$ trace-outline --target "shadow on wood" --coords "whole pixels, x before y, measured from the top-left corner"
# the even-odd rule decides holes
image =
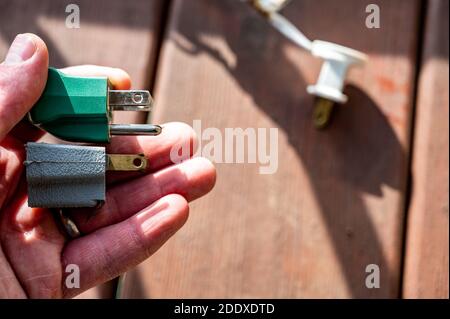
[[[234,1],[176,1],[173,9],[159,76],[157,107],[161,118],[188,121],[199,118],[218,127],[275,126],[281,130],[280,172],[270,177],[256,176],[252,171],[219,167],[217,188],[223,193],[211,195],[212,200],[204,199],[196,226],[188,226],[161,252],[138,270],[148,283],[146,296],[165,297],[325,297],[329,296],[376,297],[399,297],[401,266],[404,202],[408,172],[410,114],[413,100],[418,1],[380,2],[383,12],[383,22],[388,30],[378,31],[365,28],[365,4],[357,1],[334,2],[293,1],[285,14],[309,36],[339,43],[368,53],[372,58],[365,68],[353,71],[346,91],[350,100],[349,104],[337,107],[333,122],[327,130],[318,131],[313,128],[312,115],[313,98],[306,93],[306,86],[316,79],[320,63],[282,37],[249,7]],[[370,264],[377,264],[381,271],[381,289],[369,289],[365,286],[366,268]],[[188,268],[185,274],[193,278],[168,279],[170,271],[160,270],[168,262],[172,271]],[[216,233],[234,243],[208,245]],[[179,83],[176,98],[167,97],[175,83]],[[328,237],[337,260],[328,250]],[[218,213],[217,217],[207,217],[208,210]],[[227,105],[228,101],[241,101],[242,105]],[[186,248],[189,252],[166,251]],[[178,82],[188,77],[192,83]],[[318,225],[317,218],[323,221],[323,227]],[[193,20],[194,13],[203,17]],[[214,252],[219,245],[224,251]],[[406,14],[411,20],[400,19]],[[237,227],[224,229],[227,224]],[[217,225],[216,218],[221,219],[221,225]]]

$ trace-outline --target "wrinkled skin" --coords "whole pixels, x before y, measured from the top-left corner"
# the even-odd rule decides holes
[[[190,127],[181,123],[163,124],[163,133],[156,137],[115,137],[107,148],[107,153],[143,153],[149,158],[150,169],[144,174],[108,173],[107,199],[105,205],[95,211],[87,209],[72,210],[68,212],[82,233],[81,238],[71,239],[62,231],[54,214],[47,209],[32,209],[27,206],[27,197],[23,163],[25,156],[24,144],[29,141],[37,141],[43,134],[22,119],[39,97],[45,85],[48,65],[48,53],[44,42],[35,35],[25,34],[17,37],[0,69],[0,298],[63,298],[72,297],[87,289],[117,276],[149,257],[185,223],[189,213],[188,202],[202,196],[211,190],[215,182],[215,170],[210,162],[202,158],[191,158],[196,136]],[[63,69],[68,74],[88,76],[107,76],[116,89],[129,89],[131,80],[123,70],[89,65]],[[68,289],[65,284],[66,268],[70,264],[76,264],[80,270],[80,289]],[[174,164],[170,159],[170,149],[180,143],[190,143],[190,152],[182,163]]]

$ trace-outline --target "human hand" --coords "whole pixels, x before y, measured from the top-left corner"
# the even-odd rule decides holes
[[[144,153],[149,159],[149,171],[144,175],[113,173],[107,176],[108,184],[106,204],[97,209],[75,209],[68,212],[82,234],[78,239],[70,239],[62,233],[52,213],[46,209],[32,209],[27,206],[26,182],[24,178],[25,143],[40,138],[42,133],[22,119],[39,97],[45,86],[48,69],[48,53],[44,42],[35,35],[25,34],[16,37],[5,60],[0,66],[0,297],[20,298],[24,297],[45,298],[72,297],[89,288],[113,278],[141,262],[151,255],[184,224],[188,216],[188,202],[202,196],[211,190],[215,182],[215,169],[207,159],[192,157],[195,134],[190,127],[181,123],[169,123],[164,125],[161,135],[154,137],[114,137],[107,149],[108,153]],[[130,89],[130,78],[123,70],[93,66],[81,66],[64,69],[66,73],[77,75],[107,76],[116,89]],[[65,284],[65,269],[68,264],[76,264],[80,270],[80,289],[68,289]],[[181,164],[173,164],[169,156],[172,146],[190,142],[191,152]]]

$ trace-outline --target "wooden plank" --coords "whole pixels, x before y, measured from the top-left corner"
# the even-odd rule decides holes
[[[405,270],[403,292],[405,298],[449,298],[449,190],[448,186],[449,178],[449,40],[449,2],[444,0],[428,1],[422,64],[419,81],[415,126],[412,169],[412,195],[408,218]]]
[[[5,0],[0,2],[0,56],[4,56],[9,46],[16,34],[26,32],[36,33],[43,38],[49,49],[51,66],[60,67],[82,64],[95,64],[123,68],[129,73],[133,81],[133,88],[151,88],[155,66],[154,64],[158,50],[158,39],[162,23],[164,0],[135,0],[131,1],[111,0],[99,0],[95,1],[79,0],[75,2],[80,7],[80,29],[66,29],[65,21],[68,14],[64,11],[69,2],[48,0],[35,1],[19,0]],[[82,298],[109,298],[114,296],[114,285],[106,284],[81,295]],[[145,122],[147,114],[132,112],[119,112],[114,120],[124,123]]]
[[[1,28],[0,33],[0,53],[4,54],[17,33],[30,32],[38,34],[47,44],[50,54],[50,66],[61,67],[82,64],[95,64],[123,68],[130,74],[135,88],[146,88],[152,85],[151,81],[153,77],[154,63],[158,50],[157,45],[162,21],[164,0],[135,0],[131,1],[111,0],[101,0],[97,1],[81,0],[76,2],[80,9],[80,29],[68,29],[65,24],[67,14],[65,9],[68,2],[47,0],[30,2],[26,0],[6,0],[1,2],[0,7]],[[146,114],[133,112],[121,112],[120,118],[121,122],[145,122]]]
[[[279,128],[279,167],[275,175],[260,175],[256,164],[218,164],[218,183],[211,194],[192,205],[189,222],[169,243],[130,274],[123,288],[125,297],[234,297],[398,297],[405,195],[417,39],[418,1],[378,1],[382,16],[381,29],[366,29],[365,3],[360,1],[293,1],[285,10],[285,14],[310,37],[337,42],[368,53],[371,61],[363,68],[351,71],[348,92],[350,103],[337,109],[332,127],[319,133],[312,125],[312,98],[305,93],[306,85],[315,82],[320,66],[319,62],[284,39],[249,8],[237,1],[178,1],[172,6],[170,27],[163,47],[161,64],[158,68],[155,121],[180,120],[189,123],[201,118],[203,127],[231,128],[240,127]],[[365,285],[367,264],[379,264],[381,272],[381,288],[368,290]]]

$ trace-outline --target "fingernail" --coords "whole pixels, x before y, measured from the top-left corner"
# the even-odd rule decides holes
[[[32,37],[26,34],[18,34],[12,43],[8,51],[7,55],[5,59],[4,64],[14,64],[21,63],[31,58],[36,50],[36,45]]]

